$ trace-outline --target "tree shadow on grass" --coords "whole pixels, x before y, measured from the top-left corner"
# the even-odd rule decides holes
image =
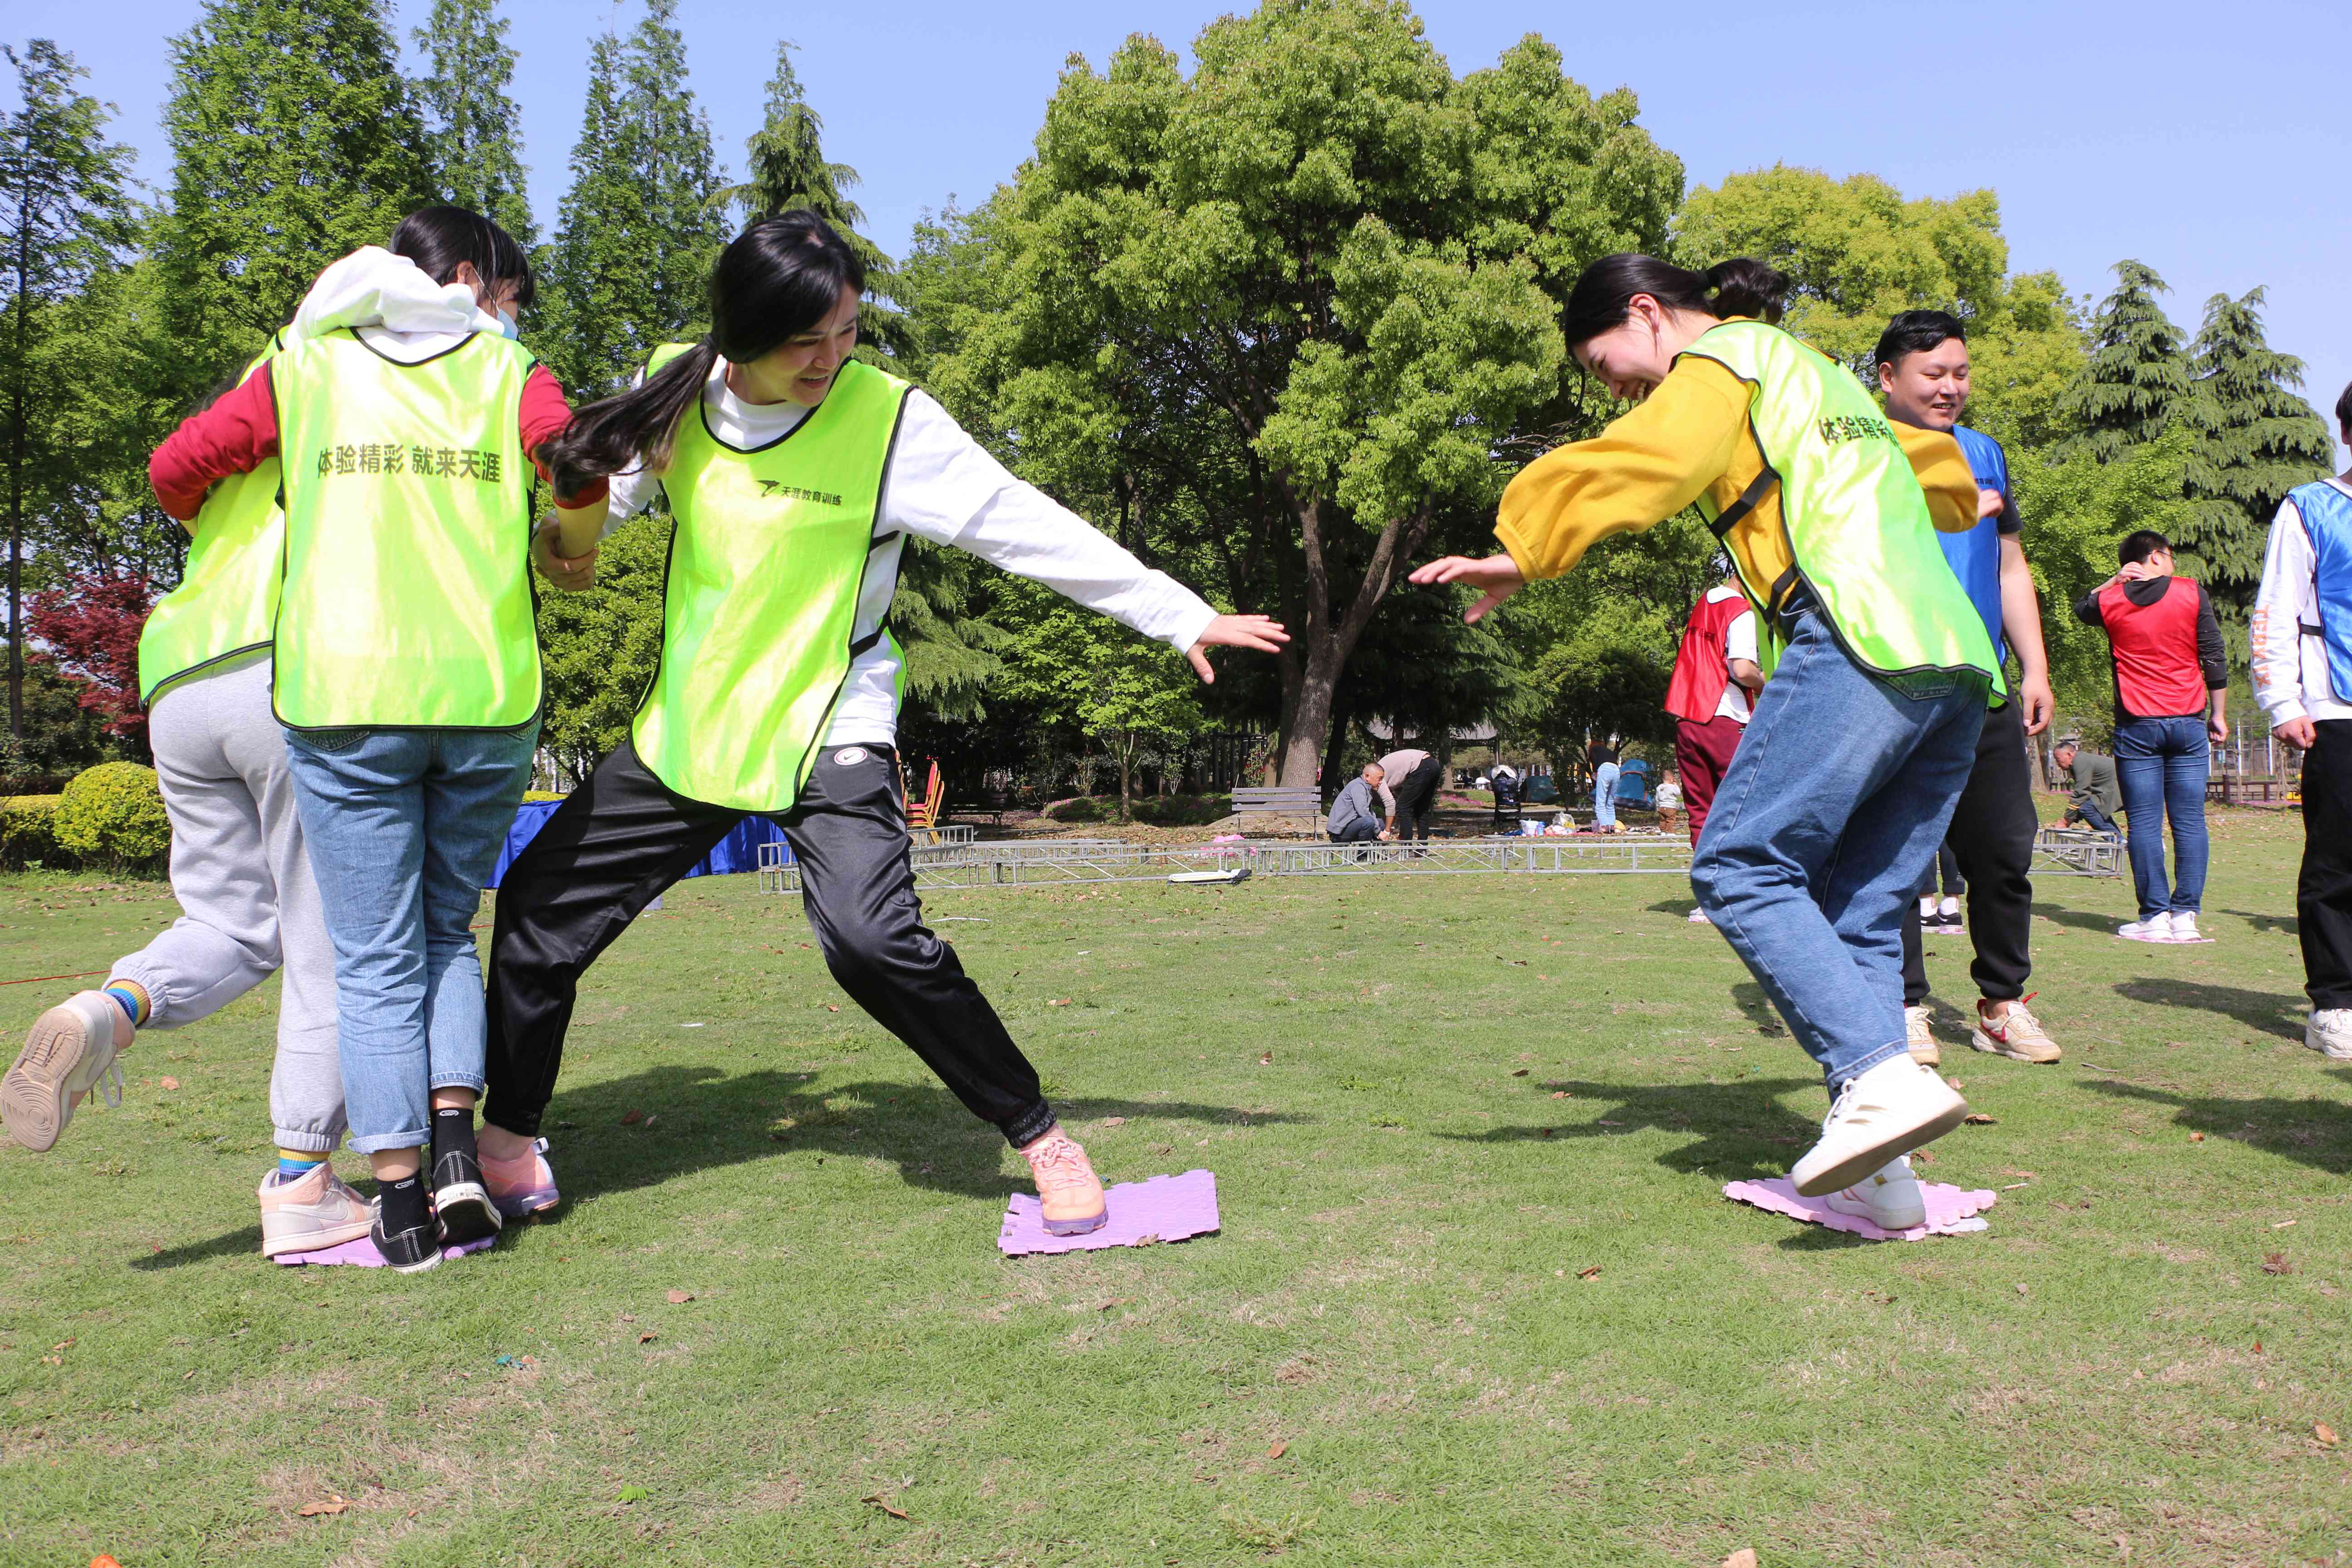
[[[2077,1081],[2080,1088],[2118,1099],[2172,1108],[2174,1125],[2188,1131],[2224,1138],[2337,1175],[2352,1173],[2352,1106],[2311,1096],[2297,1100],[2275,1097],[2236,1099],[2216,1096],[2196,1097],[2133,1084],[2096,1079]],[[2326,1075],[2352,1083],[2352,1071],[2336,1070]]]
[[[2237,910],[2225,910],[2219,912],[2248,921],[2259,932],[2299,936],[2299,919],[2293,915],[2280,915]]]
[[[2115,992],[2128,1001],[2223,1015],[2249,1027],[2301,1044],[2307,1005],[2302,995],[2274,994],[2196,982],[2143,976],[2114,984]]]
[[[1659,1165],[1686,1174],[1701,1171],[1730,1181],[1784,1175],[1798,1155],[1819,1137],[1819,1122],[1786,1109],[1780,1098],[1794,1090],[1820,1090],[1819,1079],[1756,1078],[1718,1084],[1606,1084],[1568,1079],[1539,1086],[1567,1091],[1573,1099],[1559,1105],[1562,1121],[1548,1129],[1538,1125],[1498,1127],[1474,1133],[1440,1133],[1436,1136],[1458,1142],[1493,1145],[1535,1142],[1566,1144],[1578,1141],[1627,1135],[1647,1127],[1693,1138],[1657,1157]]]

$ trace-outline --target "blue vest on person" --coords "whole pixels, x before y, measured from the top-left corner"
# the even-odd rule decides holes
[[[2000,575],[2001,555],[2000,517],[1981,519],[1975,528],[1960,533],[1937,532],[1937,537],[1952,569],[1990,634],[1998,661],[2006,659]],[[1951,433],[1966,455],[1979,488],[1996,489],[2008,497],[2010,483],[2004,451],[1996,440],[1973,430],[1957,426]]]
[[[2331,686],[2340,701],[2352,695],[2352,497],[2324,480],[2298,487],[2289,493],[2301,516],[2313,550],[2315,597],[2319,624],[2300,626],[2303,635],[2320,638],[2326,655]]]

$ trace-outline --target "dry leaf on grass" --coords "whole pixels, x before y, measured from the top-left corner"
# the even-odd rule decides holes
[[[1555,1090],[1550,1097],[1556,1100],[1568,1098],[1568,1091],[1562,1090]]]
[[[1100,1124],[1105,1128],[1114,1128],[1126,1124],[1128,1119],[1122,1116],[1112,1116],[1104,1119]]]
[[[1724,1562],[1721,1568],[1759,1568],[1758,1555],[1752,1548],[1741,1548],[1730,1554]]]
[[[691,1292],[677,1289],[671,1289],[666,1292],[666,1299],[671,1305],[682,1304],[695,1300],[695,1296]]]
[[[1578,1274],[1578,1279],[1588,1280],[1597,1278],[1601,1272],[1601,1266],[1595,1265],[1580,1269]]]
[[[1284,1457],[1287,1447],[1286,1442],[1278,1441],[1271,1446],[1266,1452],[1266,1457],[1270,1459],[1278,1459]]]
[[[1258,1065],[1273,1065],[1273,1052],[1269,1050],[1261,1055]]]
[[[826,1010],[831,1013],[839,1013],[840,1007],[836,1005],[827,1004]]]
[[[1513,1070],[1511,1076],[1515,1078],[1524,1078],[1529,1076],[1529,1069],[1526,1068]]]
[[[1978,1112],[1970,1112],[1963,1118],[1965,1124],[1984,1125],[1998,1125],[1997,1118],[1988,1114]]]
[[[656,1340],[657,1336],[654,1331],[646,1331],[640,1333],[636,1340],[639,1344],[648,1343]]]
[[[352,1506],[349,1500],[337,1495],[330,1500],[309,1503],[299,1508],[298,1513],[302,1517],[310,1517],[339,1514]]]
[[[644,1120],[644,1114],[640,1110],[632,1109],[625,1111],[621,1119],[622,1124],[625,1126],[637,1124]]]
[[[902,1521],[907,1520],[908,1516],[906,1511],[893,1505],[878,1494],[865,1497],[861,1501],[873,1505],[893,1518]]]
[[[2205,1141],[2205,1134],[2200,1131],[2193,1131],[2189,1134],[2189,1141],[2192,1142],[2201,1142]]]
[[[166,1076],[159,1079],[159,1087],[165,1090],[177,1090],[180,1087],[179,1082],[175,1077]]]
[[[2272,1252],[2265,1255],[2262,1267],[2263,1272],[2268,1275],[2282,1276],[2294,1272],[2294,1267],[2283,1252]]]
[[[2315,1423],[2313,1432],[2315,1438],[2324,1447],[2332,1447],[2337,1445],[2339,1438],[2336,1430],[2325,1423]]]

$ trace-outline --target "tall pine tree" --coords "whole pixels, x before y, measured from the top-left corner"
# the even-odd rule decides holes
[[[85,70],[50,39],[33,39],[23,51],[0,46],[17,79],[18,107],[0,118],[0,272],[6,290],[0,357],[6,402],[9,535],[6,573],[8,737],[20,743],[24,736],[22,596],[27,513],[40,513],[71,480],[71,447],[54,416],[73,404],[70,357],[49,351],[64,334],[50,330],[95,281],[118,267],[135,233],[128,192],[132,150],[104,136],[110,108],[77,89]]]
[[[2178,330],[2165,316],[2154,296],[2169,290],[2154,270],[2133,259],[2114,266],[2119,280],[2093,320],[2093,351],[2075,382],[2060,400],[2059,414],[2078,432],[2059,449],[2061,458],[2085,450],[2101,463],[2114,460],[2158,437],[2189,394],[2189,376]]]
[[[527,170],[520,156],[519,109],[507,91],[513,77],[517,53],[504,41],[509,22],[497,14],[497,0],[436,0],[427,24],[411,36],[430,64],[430,73],[415,83],[433,173],[445,199],[488,216],[527,247],[536,244],[536,232],[526,193]]]
[[[207,0],[199,22],[170,44],[174,77],[162,119],[174,158],[169,208],[155,235],[175,337],[184,355],[191,395],[230,373],[288,318],[323,266],[361,245],[383,243],[402,216],[433,198],[425,140],[383,0]]]
[[[2249,609],[2259,582],[2268,527],[2287,490],[2326,473],[2333,466],[2334,445],[2326,426],[2295,389],[2305,382],[2303,362],[2267,346],[2259,310],[2267,291],[2257,287],[2238,300],[2218,293],[2208,301],[2201,329],[2192,346],[2193,392],[2180,409],[2192,440],[2184,482],[2192,519],[2179,542],[2203,559],[2207,581],[2216,599],[2242,612]]]
[[[550,321],[542,351],[580,395],[594,397],[625,384],[658,344],[698,329],[706,312],[709,272],[724,238],[724,222],[711,208],[721,184],[706,118],[687,82],[686,47],[675,23],[676,0],[647,0],[646,16],[625,41],[606,33],[592,42],[589,87],[581,135],[572,156],[572,183],[560,205],[560,231],[549,261]]]

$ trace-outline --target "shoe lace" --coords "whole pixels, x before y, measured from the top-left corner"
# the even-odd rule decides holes
[[[1067,1183],[1083,1180],[1083,1153],[1076,1143],[1066,1135],[1057,1135],[1045,1140],[1033,1150],[1024,1152],[1038,1182]]]
[[[92,1087],[110,1110],[120,1109],[123,1101],[124,1080],[119,1057],[110,1061],[106,1070]]]

